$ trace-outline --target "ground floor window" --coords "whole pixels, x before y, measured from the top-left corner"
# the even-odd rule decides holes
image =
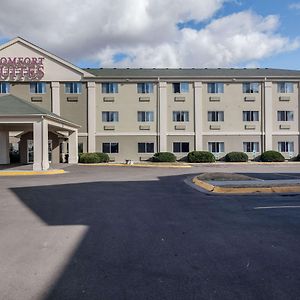
[[[282,141],[280,142],[278,142],[278,151],[281,152],[294,152],[294,142]]]
[[[208,142],[208,148],[210,152],[214,153],[218,153],[225,152],[224,147],[224,142]]]
[[[78,153],[83,153],[84,152],[83,149],[83,143],[78,143]]]
[[[246,152],[259,152],[259,143],[257,142],[243,142],[243,151]]]
[[[138,143],[138,153],[154,153],[154,143]]]
[[[179,153],[183,152],[184,153],[188,153],[189,151],[189,143],[187,142],[174,142],[173,145],[173,152],[175,153]]]
[[[102,152],[105,153],[119,153],[119,143],[102,143]]]

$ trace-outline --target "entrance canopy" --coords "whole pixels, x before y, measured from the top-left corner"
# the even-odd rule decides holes
[[[69,163],[77,163],[78,159],[78,129],[80,126],[62,118],[59,116],[47,110],[15,96],[11,95],[7,95],[0,97],[0,164],[9,164],[9,132],[12,131],[26,132],[33,131],[34,157],[33,170],[46,170],[49,168],[48,153],[48,132],[64,133],[68,136],[69,142]]]

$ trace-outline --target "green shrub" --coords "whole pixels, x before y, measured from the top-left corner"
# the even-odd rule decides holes
[[[267,151],[261,154],[261,161],[266,162],[281,162],[285,161],[285,159],[282,154],[276,151]]]
[[[174,154],[169,152],[157,152],[159,153],[155,153],[152,159],[153,162],[175,162],[176,160],[176,158]]]
[[[227,153],[225,157],[225,161],[228,162],[247,162],[248,160],[248,155],[246,153],[242,152],[229,152],[231,153]]]
[[[300,154],[297,155],[297,156],[293,158],[293,161],[300,161]]]
[[[105,153],[81,153],[79,156],[79,162],[82,163],[97,163],[108,162],[109,160],[109,158],[107,154]]]
[[[97,152],[96,154],[97,154],[99,159],[99,163],[105,163],[109,162],[109,155],[106,153],[101,153]]]
[[[188,161],[191,163],[208,163],[215,162],[215,157],[211,152],[205,151],[193,151],[189,153],[188,154]]]

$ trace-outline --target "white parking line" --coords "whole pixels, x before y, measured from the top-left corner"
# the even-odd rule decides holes
[[[288,208],[300,208],[300,206],[269,206],[267,207],[254,207],[254,209],[273,209]]]

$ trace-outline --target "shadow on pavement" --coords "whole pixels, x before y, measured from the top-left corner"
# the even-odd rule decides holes
[[[300,241],[296,238],[299,234],[300,224],[296,217],[266,218],[266,212],[255,212],[247,203],[248,198],[240,196],[213,196],[202,194],[183,183],[184,176],[161,177],[159,181],[114,182],[97,182],[48,186],[13,188],[14,192],[25,205],[50,226],[61,225],[88,225],[89,229],[66,268],[48,294],[47,299],[220,299],[278,299],[282,296],[296,299],[300,292],[299,257]],[[277,248],[271,247],[275,243]]]

